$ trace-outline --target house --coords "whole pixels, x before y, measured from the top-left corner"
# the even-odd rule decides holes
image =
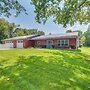
[[[79,47],[79,39],[78,32],[74,32],[70,33],[58,34],[53,34],[40,36],[30,39],[35,41],[35,45],[36,47],[49,48],[65,48],[69,49],[67,48],[71,49],[70,48],[74,49]]]
[[[78,32],[73,32],[71,33],[57,34],[43,35],[39,36],[41,35],[36,35],[24,36],[16,37],[2,40],[2,42],[4,45],[5,43],[7,47],[22,48],[34,47],[47,48],[58,48],[71,49],[75,49],[79,47],[79,39]]]
[[[27,48],[31,46],[32,47],[34,45],[32,40],[32,42],[29,41],[33,38],[38,36],[40,35],[29,35],[27,36],[22,36],[10,38],[2,40],[2,44],[6,44],[4,45],[8,48]]]

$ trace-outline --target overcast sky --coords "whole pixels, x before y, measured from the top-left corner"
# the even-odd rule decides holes
[[[75,30],[79,30],[86,31],[88,27],[87,25],[79,25],[77,22],[73,27],[67,26],[69,27],[65,28],[61,25],[58,25],[54,23],[52,18],[49,18],[45,25],[41,24],[38,24],[35,20],[34,6],[30,5],[30,0],[19,0],[19,1],[26,9],[29,15],[24,15],[26,14],[22,13],[16,18],[14,17],[15,13],[12,13],[12,16],[10,18],[6,18],[6,17],[4,18],[10,22],[13,22],[17,24],[21,24],[19,25],[23,28],[28,28],[32,29],[32,28],[44,31],[46,34],[50,33],[55,34],[59,33],[63,33],[67,32],[65,31],[70,29]]]

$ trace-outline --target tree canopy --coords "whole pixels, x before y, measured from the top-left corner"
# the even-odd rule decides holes
[[[36,21],[40,23],[43,22],[41,21],[46,22],[47,19],[49,19],[47,18],[53,16],[54,20],[55,23],[60,24],[62,24],[65,28],[67,25],[68,24],[72,25],[70,26],[74,25],[75,22],[80,22],[80,24],[84,24],[83,23],[85,24],[90,23],[90,0],[31,0],[33,5],[35,6],[36,20]]]
[[[87,46],[90,46],[90,26],[86,32],[84,32],[84,33],[81,39],[82,39],[82,43]]]
[[[90,0],[31,0],[31,2],[35,7],[35,11],[34,11],[36,14],[36,18],[35,18],[38,23],[42,23],[41,22],[45,23],[49,17],[53,17],[53,21],[58,24],[62,24],[65,28],[67,25],[68,24],[72,25],[70,26],[74,25],[75,22],[80,22],[80,24],[84,24],[83,23],[85,24],[90,23]],[[24,11],[27,15],[26,10],[18,1],[19,0],[0,0],[0,12],[1,16],[3,14],[8,17],[12,14],[11,13],[10,10],[14,9],[16,12],[16,16],[18,16],[18,14]]]
[[[83,33],[81,30],[67,30],[66,33],[73,32],[78,32],[78,35],[81,37]]]
[[[0,0],[0,15],[3,15],[7,17],[11,16],[12,12],[11,14],[11,10],[14,10],[16,13],[15,17],[16,16],[18,16],[21,12],[25,12],[25,14],[27,14],[26,9],[25,10],[24,6],[21,5],[18,1],[19,0]]]

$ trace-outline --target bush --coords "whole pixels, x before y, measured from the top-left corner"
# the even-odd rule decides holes
[[[72,49],[76,49],[76,46],[74,45],[70,45],[71,50]]]

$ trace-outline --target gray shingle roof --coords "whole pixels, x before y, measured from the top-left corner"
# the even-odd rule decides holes
[[[60,38],[73,38],[74,36],[74,38],[78,37],[78,32],[74,32],[70,33],[66,33],[62,34],[57,34],[45,35],[40,36],[30,39],[32,40],[36,40],[47,39]]]
[[[3,40],[17,40],[21,39],[32,38],[39,35],[36,34],[34,35],[21,36],[11,38],[5,39]]]

